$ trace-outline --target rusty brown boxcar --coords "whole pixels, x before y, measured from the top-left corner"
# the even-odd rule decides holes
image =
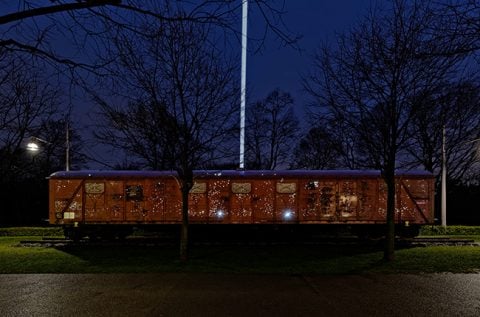
[[[338,224],[368,228],[386,223],[386,186],[379,171],[349,170],[287,170],[283,171],[195,171],[194,176],[194,185],[190,192],[189,203],[189,223],[206,224]],[[181,194],[176,173],[167,171],[66,171],[53,173],[49,179],[49,218],[51,224],[63,225],[68,236],[88,228],[117,228],[122,232],[127,232],[132,226],[181,223]],[[417,228],[418,225],[433,223],[433,202],[434,189],[433,176],[426,172],[398,172],[396,178],[396,222],[399,227]]]

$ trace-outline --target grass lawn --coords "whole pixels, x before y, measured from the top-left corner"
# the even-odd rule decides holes
[[[168,272],[205,272],[279,274],[345,274],[374,272],[385,273],[406,272],[410,273],[433,272],[480,272],[480,247],[470,246],[447,246],[421,247],[397,250],[395,262],[388,263],[382,262],[383,252],[381,246],[326,246],[310,245],[306,246],[286,245],[244,246],[192,246],[189,260],[186,264],[178,261],[178,248],[173,246],[143,246],[139,247],[123,246],[71,246],[60,248],[36,247],[19,247],[19,241],[27,239],[41,239],[41,237],[21,236],[0,237],[0,273],[90,273],[103,272],[107,273]],[[476,236],[477,242],[480,237]]]

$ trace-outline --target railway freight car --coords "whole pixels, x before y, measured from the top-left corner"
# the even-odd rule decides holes
[[[386,222],[386,185],[379,171],[343,170],[230,171],[195,171],[194,184],[189,195],[189,221],[194,224],[217,225],[283,225],[294,224],[298,226],[313,224],[329,226],[347,226],[362,234],[375,232]],[[134,227],[181,223],[181,193],[176,173],[168,171],[63,171],[52,174],[49,178],[49,219],[51,224],[63,225],[67,236],[75,238],[100,232],[108,232],[112,234],[125,235]],[[396,208],[395,219],[399,232],[409,235],[418,235],[418,226],[433,223],[433,202],[434,189],[433,176],[426,172],[398,172],[396,176]]]

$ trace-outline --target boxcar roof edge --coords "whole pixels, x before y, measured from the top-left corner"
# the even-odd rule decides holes
[[[320,177],[325,178],[329,177],[336,178],[379,178],[381,174],[379,170],[196,170],[193,177],[200,178],[208,178],[212,177],[219,178],[308,178]],[[79,170],[77,171],[59,171],[51,174],[49,178],[57,179],[80,178],[78,179],[91,178],[154,178],[177,177],[176,171],[157,171],[125,170]],[[414,177],[429,178],[434,177],[432,173],[423,170],[409,171],[402,171],[400,170],[396,172],[396,177]]]

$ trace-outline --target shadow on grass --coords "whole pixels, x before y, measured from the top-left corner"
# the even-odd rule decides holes
[[[308,274],[337,274],[360,273],[378,265],[383,254],[381,245],[360,246],[356,245],[295,245],[263,245],[259,246],[237,245],[223,245],[219,246],[203,245],[193,245],[190,249],[189,259],[186,263],[179,261],[179,248],[175,246],[67,246],[60,250],[81,259],[85,265],[85,272],[208,272],[217,273]]]
[[[333,274],[450,272],[461,273],[480,272],[480,246],[441,246],[406,248],[396,249],[394,262],[383,262],[383,248],[381,242],[374,244],[339,244],[317,245],[288,244],[244,245],[234,244],[215,245],[195,244],[191,246],[189,259],[186,263],[179,261],[179,247],[175,245],[158,245],[132,246],[127,244],[119,245],[68,245],[56,248],[36,246],[22,247],[19,242],[26,237],[0,237],[0,273],[142,273],[187,272],[275,274]]]

